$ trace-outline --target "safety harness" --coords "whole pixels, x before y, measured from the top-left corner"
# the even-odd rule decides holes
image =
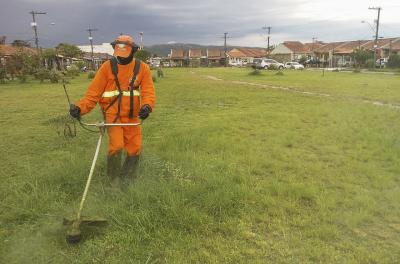
[[[129,118],[133,118],[134,114],[134,96],[140,96],[139,86],[135,86],[135,81],[140,69],[141,61],[135,58],[135,63],[134,67],[133,76],[129,84],[129,91],[123,91],[121,88],[120,83],[118,79],[118,60],[113,56],[110,60],[111,68],[114,78],[115,83],[118,90],[114,91],[104,92],[102,97],[114,97],[113,99],[103,112],[105,114],[109,108],[113,105],[118,101],[118,108],[116,116],[113,121],[114,124],[120,116],[120,111],[122,96],[128,96],[129,94],[130,100]]]

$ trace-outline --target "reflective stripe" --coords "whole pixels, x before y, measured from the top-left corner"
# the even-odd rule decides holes
[[[112,91],[107,91],[103,93],[102,97],[105,98],[117,96],[119,95],[119,91],[118,90],[114,90]],[[136,96],[140,96],[140,92],[137,90],[132,91],[134,92],[133,95]],[[123,91],[123,96],[130,96],[130,92],[128,91]]]

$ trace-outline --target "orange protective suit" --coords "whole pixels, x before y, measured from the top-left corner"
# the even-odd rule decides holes
[[[135,85],[141,87],[134,92],[133,118],[129,118],[130,101],[129,90],[129,85],[134,73],[134,66],[137,61],[133,60],[128,65],[122,65],[118,64],[118,78],[123,95],[121,99],[119,118],[115,121],[122,123],[135,123],[139,122],[138,113],[142,105],[148,104],[153,110],[155,105],[155,92],[151,72],[148,65],[142,62],[140,66],[139,72],[136,78]],[[104,113],[104,118],[107,123],[112,123],[117,115],[118,109],[118,101],[114,103],[110,108],[106,109],[119,93],[113,75],[110,61],[106,61],[100,68],[90,84],[84,97],[76,104],[81,110],[81,115],[88,113],[99,103]],[[120,150],[125,149],[130,156],[135,155],[139,155],[141,150],[141,128],[138,126],[117,126],[115,127],[109,127],[107,131],[109,136],[109,145],[108,154],[112,155]]]

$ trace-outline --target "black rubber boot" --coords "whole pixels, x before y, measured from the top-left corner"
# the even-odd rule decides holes
[[[120,188],[121,184],[121,152],[118,152],[112,155],[108,155],[107,160],[107,173],[110,180],[110,183],[113,188]]]
[[[136,155],[132,156],[127,156],[121,170],[121,176],[124,180],[131,181],[137,177],[137,169],[139,161],[139,155]]]

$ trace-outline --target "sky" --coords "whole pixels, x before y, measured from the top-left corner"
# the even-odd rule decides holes
[[[143,32],[144,45],[172,43],[190,43],[212,45],[224,45],[223,33],[228,32],[227,45],[255,46],[266,47],[266,33],[262,26],[271,26],[271,44],[278,44],[286,40],[298,40],[304,42],[312,42],[312,38],[316,38],[320,41],[334,41],[372,39],[375,34],[372,28],[378,12],[367,8],[382,6],[379,37],[400,37],[400,0],[253,0],[249,1],[225,0],[204,0],[200,1],[182,0],[71,0],[64,1],[48,0],[0,0],[0,36],[7,35],[7,43],[16,39],[29,40],[34,46],[34,35],[30,23],[33,17],[28,13],[32,10],[48,13],[37,17],[39,41],[41,47],[53,47],[62,42],[84,45],[89,43],[86,29],[90,26],[99,30],[92,33],[95,44],[112,41],[120,33],[129,34],[138,42],[138,32]]]

